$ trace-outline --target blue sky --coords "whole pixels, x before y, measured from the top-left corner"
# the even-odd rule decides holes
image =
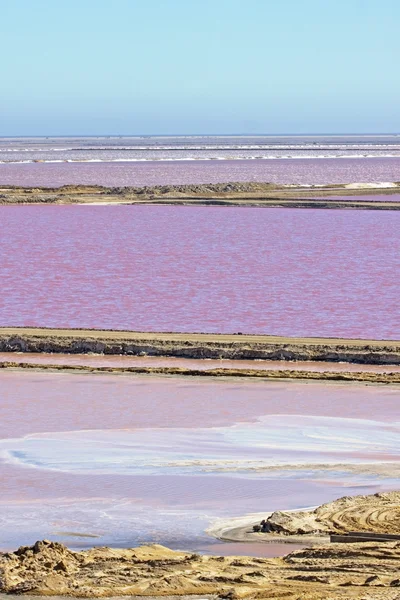
[[[400,132],[400,78],[398,72],[400,60],[400,2],[396,0],[0,0],[2,58],[0,64],[0,135],[251,133]]]

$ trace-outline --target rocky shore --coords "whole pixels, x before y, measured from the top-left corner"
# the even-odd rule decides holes
[[[30,188],[14,186],[0,186],[0,204],[154,204],[181,204],[274,207],[309,208],[341,208],[387,210],[400,210],[400,201],[374,201],[374,195],[389,195],[400,192],[400,182],[373,185],[369,184],[345,184],[302,186],[252,182],[231,182],[226,183],[187,185],[169,185],[145,187],[128,187],[108,188],[100,186],[74,185],[67,185],[57,188]],[[367,195],[369,199],[353,201],[351,197],[360,194]],[[341,196],[342,198],[324,200],[328,197]]]
[[[351,340],[328,338],[291,338],[257,335],[153,333],[96,330],[29,328],[0,328],[0,352],[20,352],[82,354],[91,353],[113,355],[141,355],[190,358],[199,359],[255,359],[293,361],[309,361],[342,362],[381,365],[400,365],[400,341]]]

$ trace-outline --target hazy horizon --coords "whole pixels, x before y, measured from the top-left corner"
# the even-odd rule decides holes
[[[92,0],[57,3],[52,0],[0,0],[2,11],[1,34],[8,58],[0,64],[0,74],[3,88],[0,100],[0,136],[73,136],[124,135],[128,132],[146,132],[131,135],[193,135],[194,131],[204,135],[234,135],[238,130],[252,136],[267,131],[269,135],[301,135],[309,132],[339,134],[347,131],[372,134],[384,131],[400,131],[400,78],[395,75],[400,56],[400,38],[397,31],[400,20],[400,4],[395,0],[337,0],[334,4],[315,0],[221,0],[145,0]]]

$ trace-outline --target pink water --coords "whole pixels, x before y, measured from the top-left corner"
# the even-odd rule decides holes
[[[283,381],[278,382],[250,381],[232,378],[225,380],[215,378],[205,379],[198,377],[186,379],[175,376],[163,376],[103,374],[75,374],[28,372],[0,372],[0,380],[2,399],[2,418],[0,424],[0,438],[17,437],[39,432],[76,430],[160,427],[171,428],[221,427],[240,421],[252,421],[262,414],[296,414],[359,419],[368,418],[392,422],[398,418],[399,386]]]
[[[106,544],[130,546],[149,541],[195,550],[210,551],[213,541],[204,532],[215,520],[278,509],[310,506],[347,494],[372,492],[395,487],[396,481],[383,477],[325,470],[324,463],[398,462],[399,429],[397,423],[399,387],[283,382],[255,382],[193,378],[161,377],[1,372],[0,379],[2,410],[0,425],[0,548],[10,548],[44,538],[56,539],[75,547]],[[253,471],[246,461],[276,465],[288,462],[295,465],[290,472]],[[262,554],[261,545],[229,545],[229,553]],[[264,554],[289,552],[289,547],[266,549]],[[303,468],[304,462],[318,466]]]
[[[400,158],[395,157],[387,158],[309,158],[257,160],[221,160],[122,162],[66,163],[0,164],[0,184],[49,187],[67,184],[95,184],[109,186],[134,186],[201,183],[236,181],[263,181],[279,183],[320,184],[362,182],[398,181],[400,177]]]
[[[2,283],[0,302],[0,325],[97,328],[154,331],[263,333],[290,336],[318,336],[356,338],[400,339],[399,273],[400,269],[400,214],[395,212],[312,210],[166,206],[72,206],[0,206],[0,275]]]

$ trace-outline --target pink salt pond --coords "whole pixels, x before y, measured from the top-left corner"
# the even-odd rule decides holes
[[[313,336],[394,340],[400,338],[400,315],[398,277],[400,270],[400,211],[351,211],[312,209],[273,209],[228,207],[141,206],[0,206],[2,225],[0,240],[0,275],[3,283],[0,310],[0,326],[13,326],[122,329],[128,330],[233,333],[238,332],[307,337]]]

